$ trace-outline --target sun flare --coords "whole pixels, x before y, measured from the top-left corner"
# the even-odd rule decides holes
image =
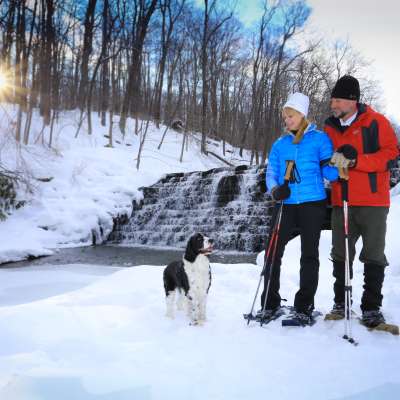
[[[6,89],[9,85],[9,81],[7,76],[6,73],[2,70],[0,70],[0,91],[2,91]]]

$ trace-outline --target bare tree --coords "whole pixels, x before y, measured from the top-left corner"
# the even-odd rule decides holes
[[[141,75],[142,53],[145,40],[150,20],[155,10],[157,4],[157,0],[137,1],[135,0],[133,5],[134,9],[131,37],[132,49],[129,65],[128,75],[119,124],[121,132],[125,135],[126,121],[132,105],[132,107],[137,114],[139,105],[140,93]]]
[[[55,5],[53,0],[41,0],[40,7],[40,13],[41,17],[40,22],[40,32],[41,40],[39,64],[40,84],[40,113],[43,117],[43,121],[46,126],[50,123],[51,107],[51,103],[52,63],[48,61],[51,60],[53,55],[52,53],[55,40],[55,35],[53,22],[53,18],[55,9]]]
[[[201,132],[202,136],[201,145],[201,151],[206,154],[207,118],[208,94],[209,90],[208,61],[208,46],[212,38],[225,22],[232,18],[233,12],[226,16],[217,16],[212,25],[210,22],[212,15],[217,13],[217,0],[212,0],[210,4],[208,0],[204,0],[204,14],[202,38],[201,53],[202,86],[202,97],[201,120]]]
[[[85,16],[84,23],[84,33],[82,51],[80,73],[80,82],[78,96],[78,104],[81,110],[85,109],[87,94],[88,82],[89,78],[88,74],[89,66],[89,60],[93,49],[92,44],[94,32],[95,11],[97,0],[88,0]]]
[[[161,26],[161,52],[157,79],[155,84],[156,88],[154,110],[154,116],[157,127],[158,127],[161,119],[161,109],[162,93],[164,81],[165,70],[168,52],[171,44],[174,29],[176,22],[182,13],[186,0],[160,0],[160,7],[162,23]]]

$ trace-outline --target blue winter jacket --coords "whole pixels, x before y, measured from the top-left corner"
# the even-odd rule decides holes
[[[276,140],[271,149],[267,166],[266,175],[266,182],[269,194],[276,185],[283,184],[287,160],[294,160],[299,174],[299,183],[289,183],[291,194],[289,198],[283,201],[286,204],[297,204],[306,202],[322,200],[326,198],[326,193],[323,178],[333,181],[338,179],[338,171],[336,167],[332,167],[326,164],[333,154],[333,145],[327,134],[321,131],[317,130],[315,124],[310,124],[306,130],[301,141],[297,144],[293,144],[294,134],[288,133]]]

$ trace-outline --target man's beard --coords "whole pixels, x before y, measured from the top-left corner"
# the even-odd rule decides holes
[[[342,119],[349,113],[341,111],[340,114],[336,115],[338,114],[334,111],[332,111],[333,115],[337,118],[340,119]]]

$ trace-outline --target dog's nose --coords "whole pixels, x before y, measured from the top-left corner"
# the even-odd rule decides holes
[[[212,244],[214,243],[214,239],[208,239],[209,243]]]

